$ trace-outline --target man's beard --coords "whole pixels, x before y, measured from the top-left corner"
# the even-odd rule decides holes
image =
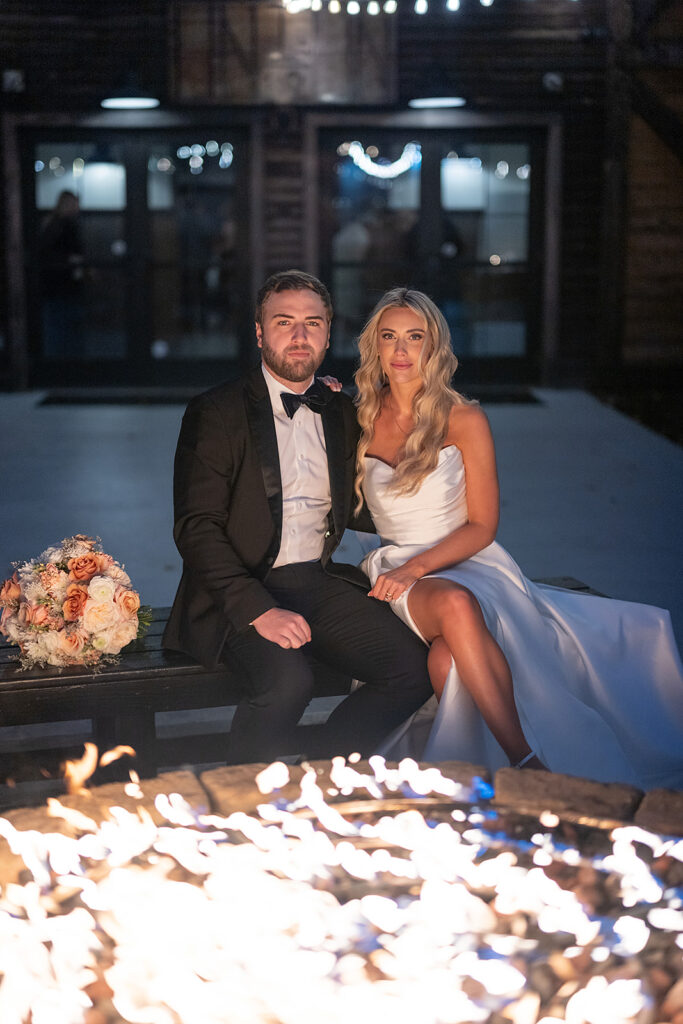
[[[286,354],[277,353],[270,346],[263,336],[261,342],[261,348],[263,361],[268,368],[279,377],[294,383],[299,383],[309,379],[322,362],[324,355],[324,351],[318,359],[312,351],[307,358],[298,357],[297,359],[288,358]]]

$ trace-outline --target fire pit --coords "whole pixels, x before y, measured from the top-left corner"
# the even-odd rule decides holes
[[[570,820],[550,811],[533,815],[494,805],[492,788],[468,766],[387,765],[380,757],[359,764],[338,759],[295,768],[279,764],[214,770],[196,779],[190,772],[110,786],[48,802],[47,809],[12,813],[0,821],[6,849],[0,851],[0,1019],[3,1024],[349,1024],[463,1024],[475,1021],[490,1024],[656,1024],[683,1021],[683,842],[630,825]]]

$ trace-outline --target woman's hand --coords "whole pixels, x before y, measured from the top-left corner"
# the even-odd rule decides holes
[[[342,390],[342,384],[338,379],[331,375],[326,375],[319,378],[320,382],[324,384],[334,392],[338,392]]]
[[[407,564],[379,576],[376,581],[368,596],[385,601],[397,600],[407,589],[421,577],[421,573],[409,568]]]

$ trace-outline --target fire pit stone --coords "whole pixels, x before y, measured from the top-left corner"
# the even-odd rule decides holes
[[[518,771],[512,768],[502,768],[496,773],[494,806],[512,807],[522,813],[538,814],[546,810],[552,811],[568,820],[609,827],[623,821],[632,819],[643,797],[642,791],[633,786],[615,783],[607,784],[572,776],[531,770]]]
[[[635,814],[635,822],[642,827],[667,834],[683,836],[683,792],[664,789],[653,789],[645,795]]]

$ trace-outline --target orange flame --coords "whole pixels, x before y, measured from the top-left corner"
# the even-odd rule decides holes
[[[102,754],[99,761],[100,766],[104,767],[112,763],[123,756],[127,755],[133,757],[137,756],[135,749],[128,745],[117,745],[116,747],[109,750]]]
[[[92,776],[97,767],[98,759],[98,748],[94,743],[86,742],[83,756],[77,760],[67,760],[64,765],[64,776],[68,794],[82,794],[87,792],[82,784]]]

